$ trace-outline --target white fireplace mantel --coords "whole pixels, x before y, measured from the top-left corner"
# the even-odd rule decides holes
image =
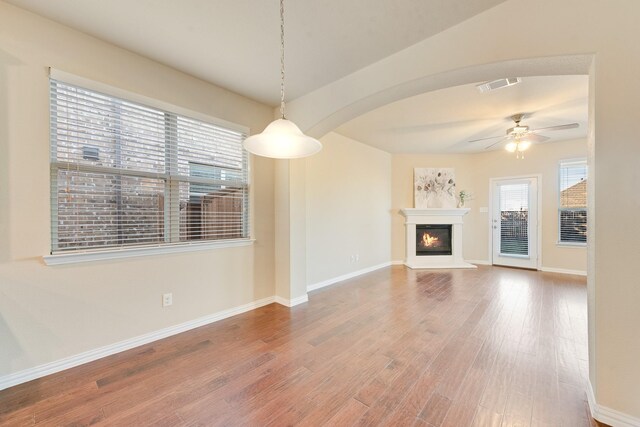
[[[425,209],[415,208],[405,208],[400,211],[405,218],[406,238],[406,254],[405,265],[413,269],[426,268],[477,268],[475,265],[465,262],[462,254],[463,218],[471,209],[465,208],[429,208]],[[442,255],[420,256],[416,255],[416,224],[452,224],[452,255]]]

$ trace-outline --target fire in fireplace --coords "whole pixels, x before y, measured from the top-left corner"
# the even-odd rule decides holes
[[[416,255],[419,256],[442,255],[452,255],[452,225],[448,224],[420,224],[416,226]]]

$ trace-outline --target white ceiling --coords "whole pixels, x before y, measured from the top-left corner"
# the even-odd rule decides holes
[[[367,113],[344,124],[336,129],[338,133],[392,153],[462,153],[479,152],[500,139],[470,143],[474,139],[505,135],[506,130],[514,125],[509,117],[517,113],[527,113],[521,124],[528,125],[532,129],[577,122],[580,127],[570,130],[542,132],[538,134],[550,137],[545,143],[586,137],[588,114],[588,76],[548,76],[523,78],[520,84],[483,94],[476,89],[475,84],[449,88],[412,97],[392,103]],[[501,149],[505,144],[498,144],[490,149]]]
[[[54,0],[3,0],[243,95],[276,106],[279,100],[279,0]],[[522,84],[482,95],[472,85],[450,88],[402,100],[377,109],[340,126],[337,131],[344,135],[390,152],[482,152],[487,144],[465,142],[473,139],[503,134],[513,124],[507,117],[520,112],[530,113],[523,122],[533,128],[576,122],[581,125],[578,129],[545,133],[555,141],[587,136],[587,76],[525,77]],[[314,0],[286,0],[286,36],[287,100],[295,99],[367,66],[501,3],[506,0],[345,0],[330,2]]]
[[[279,103],[279,29],[279,0],[163,0],[4,0],[13,4],[223,87],[257,100],[274,105]],[[338,1],[286,0],[285,4],[286,34],[287,100],[295,99],[418,42],[500,3],[505,0],[342,0]]]

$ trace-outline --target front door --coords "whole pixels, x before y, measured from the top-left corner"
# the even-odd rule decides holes
[[[493,180],[492,188],[493,199],[492,204],[492,264],[497,265],[534,269],[538,268],[538,209],[537,178],[532,177],[528,178],[508,179]]]

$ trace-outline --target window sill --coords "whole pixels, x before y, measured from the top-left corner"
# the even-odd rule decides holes
[[[182,253],[218,249],[254,245],[255,239],[236,239],[238,240],[214,241],[203,243],[173,244],[158,246],[147,246],[143,247],[88,251],[80,252],[60,253],[44,256],[43,259],[46,265],[50,266],[81,263],[107,260],[132,258],[165,254]]]
[[[560,247],[575,248],[585,248],[586,250],[587,244],[585,243],[580,243],[560,242],[556,242],[556,246]]]

